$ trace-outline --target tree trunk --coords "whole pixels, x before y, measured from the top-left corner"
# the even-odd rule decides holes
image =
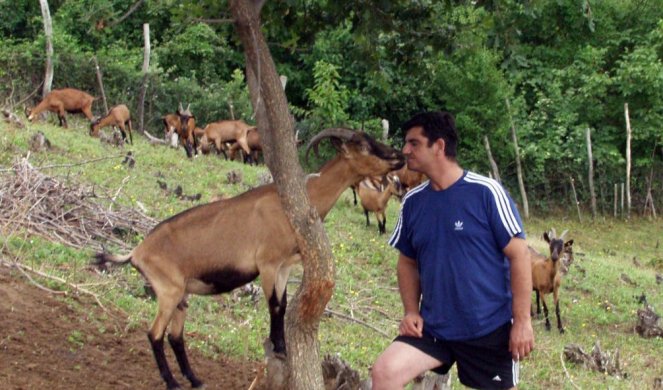
[[[102,76],[96,55],[93,58],[97,79],[99,86],[102,99],[106,116],[109,112],[109,110],[105,93],[105,90],[103,84],[103,80]]]
[[[631,131],[630,120],[629,116],[628,103],[624,103],[624,109],[627,133],[626,142],[626,179],[625,183],[626,187],[626,218],[629,219],[630,218],[631,204],[630,183],[631,165]]]
[[[587,128],[586,133],[587,144],[588,160],[588,180],[590,192],[591,204],[592,214],[592,218],[595,220],[597,216],[597,212],[596,199],[594,187],[594,176],[593,161],[592,152],[591,137],[591,133],[589,128]]]
[[[576,207],[579,220],[579,222],[582,222],[581,211],[580,212],[579,202],[577,196],[576,190],[575,189],[574,178],[571,176],[569,176],[572,189],[573,196],[574,198],[574,202]]]
[[[498,181],[499,182],[501,182],[501,179],[499,173],[498,167],[493,157],[490,146],[489,141],[487,136],[484,136],[484,143],[487,154],[491,168],[494,179]]]
[[[42,97],[46,97],[51,90],[54,73],[52,56],[53,58],[53,42],[52,44],[53,37],[52,22],[48,2],[47,0],[40,0],[40,3],[43,20],[46,44],[46,65],[44,83],[42,93]]]
[[[142,68],[143,76],[139,97],[138,110],[139,130],[142,134],[144,131],[144,109],[145,97],[147,89],[148,80],[149,72],[149,65],[151,49],[150,42],[150,33],[149,24],[143,24],[144,42],[144,59]]]
[[[508,114],[510,119],[511,125],[511,129],[512,139],[514,146],[516,162],[518,180],[523,204],[523,212],[525,219],[529,219],[529,210],[527,196],[525,189],[519,153],[516,131],[514,122],[510,112],[510,104],[508,99],[505,99]]]
[[[324,389],[317,334],[321,317],[334,288],[334,268],[330,245],[321,221],[315,209],[310,206],[305,188],[304,173],[298,161],[294,135],[294,125],[288,109],[286,97],[268,47],[261,31],[259,16],[263,1],[231,0],[230,7],[238,34],[244,47],[249,88],[259,131],[264,144],[265,161],[271,172],[285,212],[293,227],[302,259],[303,271],[302,281],[288,308],[286,315],[285,336],[287,348],[288,378],[287,389]],[[265,378],[273,376],[269,372]]]

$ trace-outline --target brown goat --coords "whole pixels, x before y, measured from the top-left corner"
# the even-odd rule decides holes
[[[413,188],[417,186],[426,180],[426,176],[422,173],[413,171],[409,169],[406,164],[403,167],[393,172],[398,178],[403,188],[404,192],[406,192]]]
[[[70,88],[52,90],[38,105],[28,111],[28,120],[31,121],[41,113],[48,110],[57,114],[62,127],[68,128],[66,117],[66,113],[83,113],[90,121],[94,120],[91,107],[95,99],[94,97],[82,91]]]
[[[392,195],[396,196],[400,196],[401,185],[397,176],[390,176],[388,175],[381,178],[379,187],[375,187],[375,182],[372,178],[367,178],[361,181],[357,187],[357,191],[366,219],[366,226],[370,226],[369,217],[369,212],[375,212],[377,221],[379,234],[386,234],[386,211],[388,202]]]
[[[248,145],[247,134],[250,129],[255,129],[255,127],[251,126],[240,120],[220,120],[222,121],[213,122],[207,125],[204,129],[204,134],[201,139],[201,144],[205,149],[211,142],[216,148],[218,153],[225,153],[224,147],[226,142],[237,142],[246,155],[250,155],[251,151]]]
[[[198,154],[198,144],[197,139],[194,134],[194,131],[196,127],[196,122],[195,117],[190,110],[190,105],[188,105],[186,110],[183,110],[181,103],[177,112],[180,121],[180,125],[178,135],[186,151],[187,157],[192,158],[194,154]]]
[[[285,354],[284,317],[287,304],[286,286],[291,267],[302,259],[292,226],[286,216],[274,184],[266,184],[229,199],[195,207],[178,214],[158,224],[130,254],[121,257],[98,252],[95,263],[102,265],[108,262],[133,264],[148,281],[156,293],[159,309],[148,336],[159,370],[169,390],[179,387],[168,366],[164,352],[164,337],[166,329],[170,325],[169,341],[174,351],[181,370],[195,388],[203,384],[193,373],[186,357],[183,335],[187,295],[192,294],[208,295],[228,292],[253,280],[259,275],[270,314],[270,338],[276,354]],[[309,141],[308,152],[312,147],[317,154],[318,144],[324,139],[329,138],[338,151],[337,156],[324,165],[318,175],[311,176],[306,184],[310,202],[323,220],[343,191],[363,177],[384,174],[403,165],[403,156],[399,151],[376,141],[366,134],[344,129],[326,129]]]
[[[129,142],[133,145],[132,136],[132,124],[130,112],[127,106],[123,104],[121,104],[112,108],[107,115],[92,122],[90,126],[90,135],[96,137],[98,136],[100,129],[109,126],[118,126],[121,132],[123,139],[127,142],[127,136],[126,129],[128,129],[129,137]]]
[[[178,134],[181,132],[181,124],[179,115],[175,114],[166,114],[162,119],[164,126],[164,135],[168,136],[174,132]]]
[[[564,242],[563,238],[567,231],[564,231],[559,238],[555,237],[555,231],[553,228],[551,233],[545,232],[543,236],[545,240],[549,244],[550,256],[545,256],[530,247],[530,253],[532,264],[532,278],[533,288],[536,294],[537,316],[541,314],[540,303],[542,303],[545,317],[545,324],[546,330],[551,330],[551,325],[549,320],[548,309],[545,300],[545,295],[553,293],[554,302],[557,320],[557,326],[560,333],[564,333],[564,329],[562,324],[559,305],[559,291],[562,275],[561,270],[562,262],[561,260],[564,253],[568,253],[571,249],[573,244],[573,240]]]
[[[259,153],[262,151],[262,147],[260,139],[259,131],[255,128],[248,129],[246,138],[247,140],[247,144],[250,150],[250,154],[244,156],[244,162],[249,164],[253,163],[257,164],[258,162]],[[234,142],[229,149],[229,159],[234,161],[236,153],[243,147],[238,142]]]

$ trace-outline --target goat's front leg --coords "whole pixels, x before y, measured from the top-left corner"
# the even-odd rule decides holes
[[[268,302],[270,315],[270,340],[272,341],[274,348],[274,353],[285,355],[286,353],[286,349],[284,331],[284,320],[287,304],[287,294],[285,288],[279,300],[278,296],[275,288]]]
[[[549,313],[545,300],[545,296],[543,295],[541,295],[541,301],[543,308],[545,319],[545,327],[547,331],[550,331],[551,329],[551,325],[549,319]]]
[[[564,334],[564,329],[562,324],[559,305],[558,292],[557,287],[554,291],[554,300],[556,313],[557,321],[557,326],[560,333],[560,334]]]

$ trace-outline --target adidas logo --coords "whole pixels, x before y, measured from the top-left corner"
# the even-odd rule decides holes
[[[463,222],[459,220],[455,222],[454,227],[455,225],[454,230],[459,231],[463,230]]]
[[[492,378],[492,381],[500,382],[502,381],[499,375],[496,375],[496,376]]]

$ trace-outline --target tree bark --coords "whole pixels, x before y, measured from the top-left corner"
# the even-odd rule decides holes
[[[149,71],[149,65],[151,49],[150,40],[150,33],[149,24],[143,24],[144,46],[144,59],[142,68],[143,76],[139,97],[138,109],[139,129],[140,133],[144,133],[144,107],[146,91],[147,91]]]
[[[265,161],[271,172],[285,212],[294,230],[302,259],[303,271],[302,281],[288,308],[286,315],[285,336],[287,348],[288,378],[287,389],[324,389],[317,334],[321,317],[334,287],[334,266],[328,238],[316,210],[311,207],[305,187],[304,174],[298,161],[294,135],[294,125],[288,109],[286,97],[268,47],[260,28],[260,10],[264,1],[230,0],[230,7],[238,34],[244,47],[249,88],[252,102],[256,114],[257,126],[264,144]],[[268,373],[266,379],[272,376]]]
[[[508,114],[510,119],[511,125],[511,131],[512,139],[514,146],[516,162],[517,172],[518,181],[522,199],[523,205],[523,211],[525,219],[529,219],[529,209],[527,196],[525,188],[524,183],[518,145],[516,131],[514,122],[510,112],[510,104],[508,99],[505,99]]]
[[[105,90],[103,84],[103,80],[102,76],[96,55],[92,57],[94,62],[95,67],[96,75],[99,86],[103,104],[104,106],[106,116],[109,112],[109,110],[105,93]]]
[[[624,109],[627,135],[626,140],[626,179],[625,183],[626,187],[626,218],[629,219],[630,218],[631,206],[630,180],[631,168],[631,131],[630,120],[629,116],[628,103],[624,103]]]
[[[577,196],[576,190],[575,189],[574,178],[571,176],[569,177],[572,189],[572,191],[574,198],[574,202],[576,207],[579,220],[579,222],[582,222],[581,211],[580,212],[579,202]]]
[[[501,183],[501,179],[499,173],[498,167],[493,157],[490,146],[489,141],[487,136],[484,136],[484,143],[487,154],[493,175],[495,180],[496,180]]]
[[[43,20],[46,44],[46,65],[44,83],[42,93],[42,97],[46,97],[51,90],[54,73],[53,62],[52,58],[54,53],[53,46],[53,37],[52,22],[48,2],[47,0],[40,0],[40,3]]]
[[[594,186],[594,177],[593,160],[592,151],[591,136],[591,132],[589,128],[587,128],[586,133],[587,144],[588,160],[588,180],[590,193],[592,214],[592,218],[595,220],[597,216],[597,211],[596,198]]]

